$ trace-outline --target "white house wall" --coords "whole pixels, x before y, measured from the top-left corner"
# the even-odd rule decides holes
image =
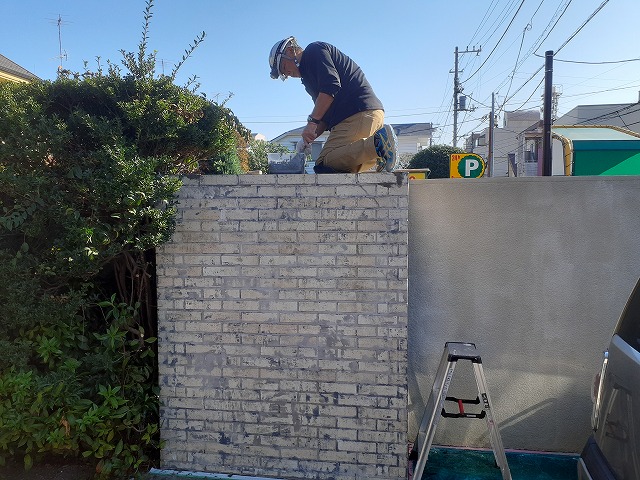
[[[587,105],[581,105],[571,110],[554,122],[557,125],[605,125],[622,127],[640,134],[640,103],[630,103],[627,104]]]
[[[414,154],[424,148],[428,147],[431,143],[431,137],[423,134],[417,135],[398,133],[397,128],[396,130],[398,143],[398,152],[400,155],[405,154]],[[293,150],[297,142],[300,138],[301,129],[297,129],[281,135],[273,139],[272,141]],[[325,131],[314,143],[323,145],[325,143],[328,137],[329,133]]]

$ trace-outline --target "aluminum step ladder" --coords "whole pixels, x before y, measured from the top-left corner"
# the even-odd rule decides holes
[[[415,462],[412,476],[413,480],[421,480],[440,416],[458,418],[485,418],[496,463],[501,471],[503,480],[512,480],[498,426],[494,421],[491,402],[483,369],[481,358],[474,343],[446,342],[443,355],[438,368],[430,396],[425,408],[418,435],[409,456],[409,463]],[[479,396],[474,400],[466,400],[447,396],[447,392],[450,386],[456,364],[460,360],[468,360],[472,362]],[[467,413],[464,409],[465,404],[482,405],[483,410],[479,413]],[[457,403],[459,412],[455,413],[446,412],[444,406],[446,400]]]

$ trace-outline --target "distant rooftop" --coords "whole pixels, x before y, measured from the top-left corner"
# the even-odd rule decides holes
[[[12,80],[16,79],[28,81],[38,80],[38,77],[19,65],[12,61],[6,57],[0,54],[0,79]]]
[[[506,119],[513,121],[531,121],[532,123],[538,121],[540,118],[540,112],[537,110],[525,110],[523,111],[517,110],[515,111],[505,111],[504,115]]]
[[[625,141],[640,141],[640,134],[622,129],[609,126],[564,126],[560,125],[552,127],[552,132],[567,138],[573,141],[590,140]]]
[[[431,123],[407,123],[403,124],[391,124],[397,135],[411,135],[430,134],[434,129]]]

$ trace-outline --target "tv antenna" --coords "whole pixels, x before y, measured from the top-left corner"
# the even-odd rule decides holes
[[[69,22],[63,21],[63,20],[60,14],[59,14],[57,19],[50,19],[51,22],[57,25],[58,32],[59,54],[56,58],[58,58],[59,62],[58,71],[61,71],[63,69],[62,64],[63,60],[68,60],[68,56],[66,51],[62,47],[62,43],[61,34],[62,26],[67,24]]]

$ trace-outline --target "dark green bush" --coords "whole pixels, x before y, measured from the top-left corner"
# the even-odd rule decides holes
[[[240,173],[243,161],[239,155],[249,134],[229,110],[187,87],[173,85],[174,72],[169,76],[155,76],[155,53],[146,55],[146,35],[152,2],[148,0],[145,27],[138,55],[123,52],[126,76],[110,63],[108,72],[62,73],[56,81],[41,81],[28,84],[0,84],[0,338],[0,465],[8,459],[22,459],[26,468],[44,457],[55,455],[83,458],[95,465],[98,478],[117,478],[143,472],[154,460],[159,446],[156,345],[155,338],[154,248],[168,240],[174,231],[176,194],[181,185],[180,176],[189,173]]]
[[[408,168],[430,168],[430,173],[429,178],[450,178],[450,154],[464,153],[463,149],[446,145],[433,145],[415,154],[409,162]]]
[[[87,333],[82,318],[72,316],[66,320],[37,326],[26,332],[23,337],[33,350],[32,367],[47,367],[26,369],[13,366],[5,370],[0,380],[0,450],[3,456],[21,455],[27,468],[44,453],[95,459],[97,478],[108,478],[112,475],[143,470],[149,466],[151,459],[147,453],[158,447],[158,410],[157,387],[152,387],[154,337],[145,338],[143,331],[136,326],[137,309],[124,303],[115,303],[115,296],[99,305],[105,309],[105,328],[102,333]]]

